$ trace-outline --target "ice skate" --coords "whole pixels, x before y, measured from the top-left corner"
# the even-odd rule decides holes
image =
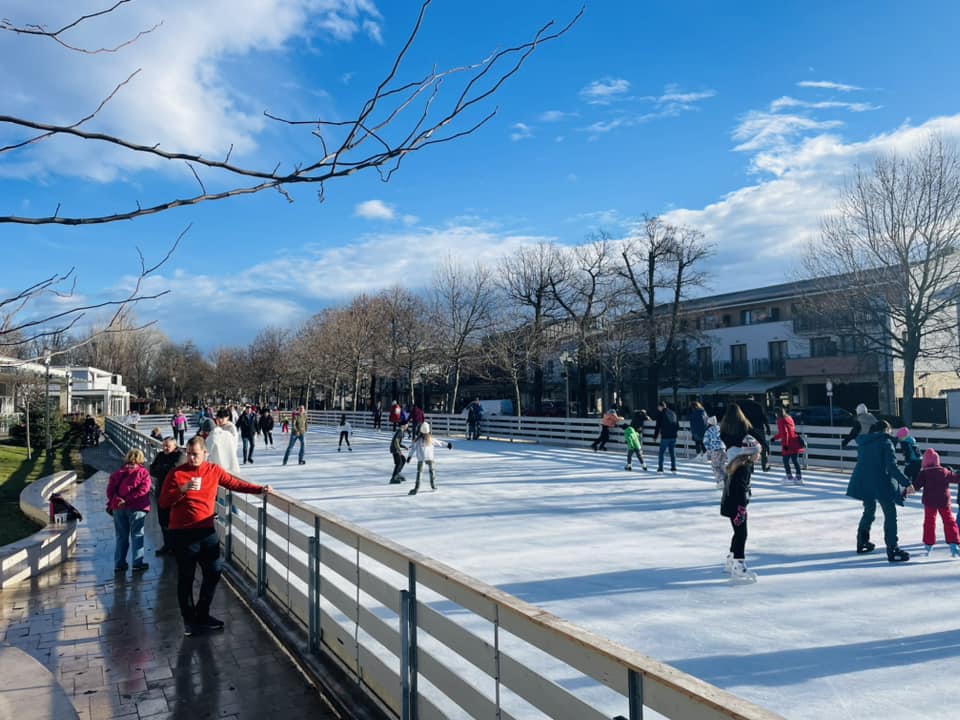
[[[624,470],[628,471],[632,471],[632,469],[633,469],[631,464],[627,464],[624,466]]]
[[[929,557],[933,548],[933,545],[925,545],[925,556]]]
[[[795,477],[794,484],[800,486],[804,485],[803,479],[799,475]]]
[[[892,563],[909,561],[910,557],[908,552],[895,546],[895,547],[887,549],[887,553],[888,561]]]
[[[644,464],[641,465],[643,471],[648,471],[648,467]]]
[[[869,535],[862,533],[858,533],[857,542],[857,546],[856,553],[861,554],[872,552],[875,548],[875,544],[869,541]]]
[[[732,552],[728,552],[728,553],[725,559],[723,570],[726,574],[730,574],[732,572],[734,561],[734,556]]]
[[[783,479],[781,482],[782,485],[793,485],[794,483],[794,478],[792,474],[787,474]]]
[[[951,557],[960,557],[960,546],[956,543],[950,543],[949,546],[951,553]]]
[[[753,583],[757,581],[757,574],[754,572],[747,569],[743,559],[734,559],[730,575],[732,581],[740,583]]]

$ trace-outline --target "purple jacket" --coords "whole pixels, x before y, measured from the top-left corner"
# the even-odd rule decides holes
[[[112,509],[140,510],[150,512],[150,500],[151,480],[148,469],[141,465],[125,465],[110,475],[107,490],[108,506]],[[121,498],[125,501],[122,505],[118,502]]]

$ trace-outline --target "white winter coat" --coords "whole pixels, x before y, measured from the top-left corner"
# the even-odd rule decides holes
[[[415,456],[418,462],[423,462],[425,461],[434,462],[434,447],[443,447],[447,445],[447,441],[431,438],[428,441],[427,436],[421,436],[412,444],[409,455],[411,457]]]
[[[206,439],[208,451],[208,461],[217,464],[229,473],[236,475],[240,472],[239,462],[237,458],[238,444],[236,427],[231,424],[226,424],[222,426],[216,426]]]
[[[348,434],[352,434],[352,429],[351,425],[348,421],[344,423],[337,426],[340,433],[341,432],[347,432]]]

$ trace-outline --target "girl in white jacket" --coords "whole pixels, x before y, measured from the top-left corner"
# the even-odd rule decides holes
[[[409,491],[409,495],[416,495],[419,488],[422,469],[425,462],[428,466],[431,488],[435,490],[434,447],[441,447],[445,445],[448,449],[452,449],[452,443],[432,438],[431,428],[428,422],[423,422],[420,427],[420,436],[412,444],[407,460],[409,463],[415,454],[417,458],[417,471],[415,487]]]
[[[338,446],[338,452],[340,452],[343,443],[345,440],[349,451],[352,451],[349,438],[352,428],[349,422],[346,418],[345,414],[341,415],[338,428],[340,432]]]

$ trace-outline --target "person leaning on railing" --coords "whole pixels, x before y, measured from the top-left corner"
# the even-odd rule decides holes
[[[270,494],[270,485],[258,485],[246,482],[230,474],[218,465],[207,462],[206,441],[197,435],[187,443],[186,463],[170,471],[165,478],[160,497],[159,506],[170,510],[169,532],[178,566],[178,601],[185,628],[184,634],[189,637],[201,631],[223,629],[224,623],[209,613],[222,568],[219,544],[215,526],[217,492],[220,485],[234,492],[257,494]],[[203,574],[198,601],[194,604],[193,591],[194,577],[198,563]]]

